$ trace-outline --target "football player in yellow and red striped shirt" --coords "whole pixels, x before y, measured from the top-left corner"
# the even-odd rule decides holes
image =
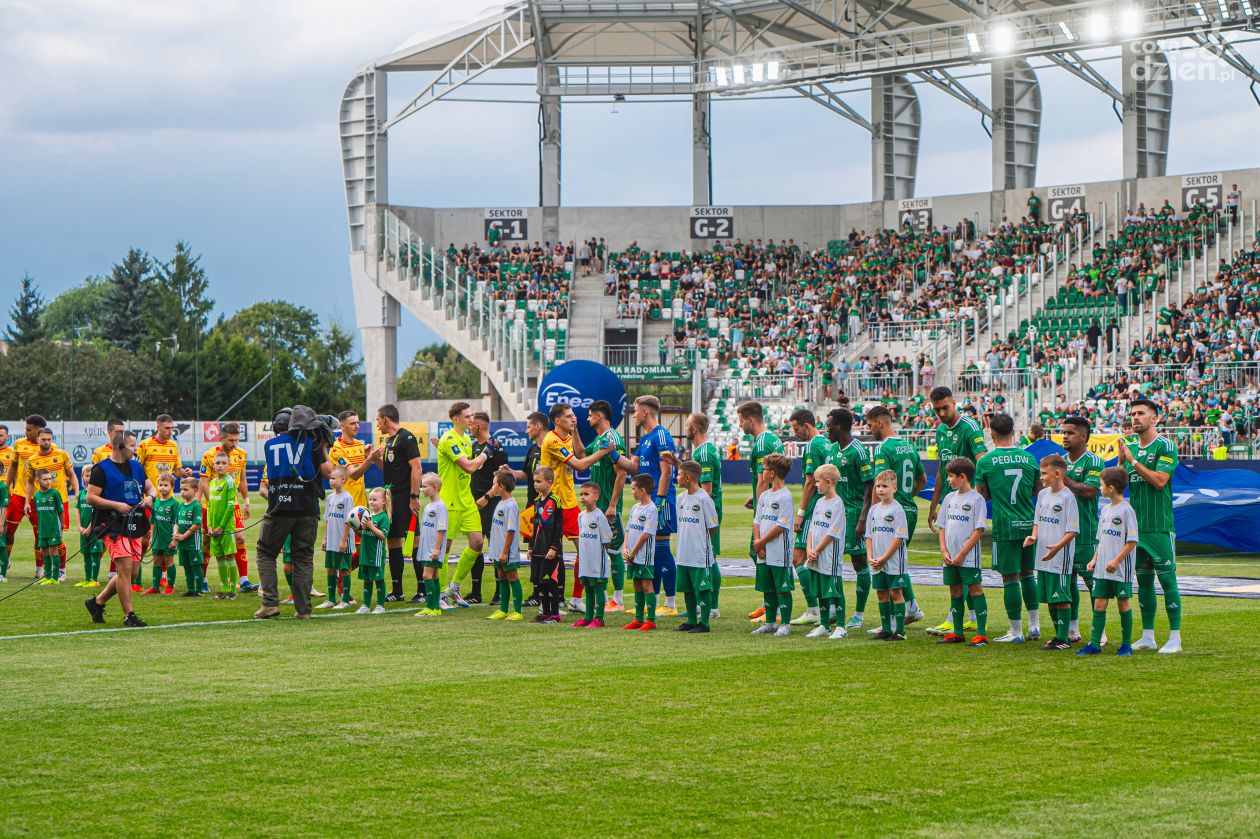
[[[38,518],[33,500],[35,492],[39,490],[35,477],[43,471],[52,475],[52,487],[60,496],[62,503],[62,530],[69,527],[69,491],[79,493],[78,478],[67,452],[53,445],[53,431],[45,427],[37,432],[37,451],[26,460],[25,498],[29,499],[29,515],[38,535]],[[51,579],[56,579],[64,572],[65,554],[63,543],[61,553],[60,565],[46,570],[40,550],[35,555],[37,579],[46,575]]]
[[[30,457],[38,452],[37,434],[48,425],[44,416],[32,414],[25,419],[25,436],[16,440],[12,447],[12,453],[7,469],[7,482],[11,492],[5,526],[5,542],[12,556],[13,541],[20,522],[27,513],[29,496],[23,495],[28,479],[27,463]],[[36,527],[35,518],[31,519],[33,534]]]
[[[231,477],[237,489],[238,501],[234,509],[235,541],[236,545],[235,560],[240,581],[239,592],[257,591],[257,585],[248,580],[248,558],[243,530],[244,522],[250,515],[250,503],[246,480],[246,452],[239,447],[240,429],[236,423],[229,422],[222,425],[219,445],[212,447],[203,455],[199,479],[199,489],[204,508],[208,509],[209,499],[208,491],[210,479],[215,476],[214,459],[220,453],[227,454],[229,461],[227,475]],[[209,549],[209,540],[206,540],[206,549]],[[208,527],[208,523],[203,520],[203,526]]]

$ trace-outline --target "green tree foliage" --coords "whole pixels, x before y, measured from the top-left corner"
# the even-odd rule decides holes
[[[10,323],[5,336],[13,346],[26,346],[34,344],[42,340],[45,334],[42,319],[45,308],[45,302],[37,287],[33,278],[28,274],[24,274],[20,286],[20,290],[9,313]]]
[[[97,338],[102,334],[102,318],[107,306],[107,300],[111,286],[105,277],[88,277],[82,285],[63,292],[49,303],[43,314],[44,329],[49,338],[70,341],[76,329],[78,338]]]
[[[40,413],[56,419],[64,418],[80,420],[118,416],[129,417],[151,416],[166,408],[161,369],[144,357],[100,341],[55,342],[44,340],[33,344],[11,347],[7,354],[0,356],[0,380],[12,384],[0,390],[0,416],[12,417]],[[56,371],[55,375],[30,376],[31,370]]]
[[[282,301],[260,301],[240,310],[225,320],[221,321],[216,328],[230,335],[238,336],[260,345],[270,352],[277,352],[296,359],[304,355],[310,341],[320,334],[319,316],[310,309]]]
[[[366,400],[366,386],[362,360],[354,355],[354,335],[333,321],[318,339],[311,342],[307,352],[307,366],[309,370],[302,391],[302,402],[319,410],[336,414],[343,410],[362,410]]]
[[[152,264],[147,255],[133,247],[119,264],[114,265],[109,278],[110,287],[106,299],[101,324],[103,338],[116,346],[134,352],[144,344],[147,337],[143,328],[143,317],[147,292],[153,281]]]
[[[403,400],[432,399],[452,399],[479,395],[481,391],[480,373],[475,366],[449,345],[432,345],[418,350],[412,363],[403,372],[398,381],[398,399]]]
[[[174,255],[169,261],[157,263],[154,268],[155,281],[144,299],[143,320],[147,332],[155,341],[167,339],[174,334],[179,351],[193,351],[200,335],[205,333],[214,302],[208,295],[208,279],[198,256],[193,254],[185,241],[176,242]]]

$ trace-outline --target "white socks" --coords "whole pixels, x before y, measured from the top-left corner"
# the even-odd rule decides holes
[[[1039,611],[1028,612],[1028,626],[1030,631],[1037,630],[1039,631],[1040,627],[1039,622]]]
[[[1074,634],[1079,634],[1079,620],[1070,620],[1069,627],[1069,633]]]
[[[1019,619],[1010,620],[1010,626],[1009,631],[1011,635],[1019,636],[1023,634],[1022,629],[1022,621]]]
[[[675,596],[668,596],[668,594],[665,598],[666,607],[672,609],[676,608],[676,600]]]

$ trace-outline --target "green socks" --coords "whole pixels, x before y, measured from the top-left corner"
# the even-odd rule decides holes
[[[363,598],[364,596],[363,606],[366,607],[370,605],[372,594],[373,583],[370,579],[363,582]]]
[[[8,549],[0,545],[0,576],[7,576],[10,563]]]
[[[1155,574],[1152,569],[1138,570],[1136,574],[1138,586],[1138,598],[1141,617],[1142,629],[1145,631],[1154,629],[1157,610],[1157,598],[1155,588]]]
[[[350,575],[347,574],[343,576],[339,576],[339,581],[341,585],[341,596],[342,602],[349,604],[352,599],[351,587],[352,588]]]
[[[866,607],[872,584],[872,573],[868,565],[856,573],[856,604],[855,611],[864,614]]]
[[[228,565],[232,564],[234,568],[234,563],[226,558],[216,558],[217,567],[218,569],[222,592],[228,592],[229,581]]]
[[[1055,638],[1064,643],[1068,642],[1070,619],[1070,607],[1068,608],[1056,608],[1052,609],[1052,618],[1055,628]]]
[[[647,592],[645,594],[647,606],[647,620],[654,623],[656,618],[657,600],[657,594],[653,592]]]
[[[1095,609],[1093,612],[1090,635],[1090,644],[1096,647],[1101,647],[1101,640],[1104,633],[1107,613],[1105,609],[1101,610]],[[1131,628],[1131,611],[1129,621]]]
[[[1005,579],[1003,583],[1003,596],[1004,606],[1009,619],[1012,623],[1022,619],[1021,602],[1021,584],[1019,579]]]
[[[695,593],[690,592],[684,593],[686,618],[685,623],[691,625],[696,625],[698,618],[698,612]]]
[[[523,596],[523,588],[519,579],[514,581],[509,581],[510,588],[512,596],[513,610],[518,614],[522,612]]]
[[[1025,608],[1029,613],[1036,612],[1039,606],[1035,574],[1030,573],[1028,574],[1022,574],[1019,581],[1022,592],[1023,603]]]
[[[634,591],[635,615],[635,620],[641,623],[644,619],[645,614],[646,594],[640,591]]]
[[[894,620],[895,627],[894,631],[898,634],[904,635],[905,631],[906,605],[906,600],[901,603],[891,603],[891,609]]]
[[[699,595],[700,603],[700,611],[699,618],[700,624],[707,627],[709,624],[711,609],[716,596],[715,591],[710,591]]]
[[[988,615],[986,595],[982,592],[972,597],[972,608],[976,614],[977,634],[987,637],[987,619]]]
[[[763,593],[763,603],[765,611],[765,620],[769,623],[775,623],[778,612],[779,604],[779,595],[773,591]]]
[[[964,607],[965,599],[963,596],[955,597],[950,597],[950,610],[949,614],[953,629],[953,634],[960,636],[964,634],[963,628],[964,618]]]
[[[820,598],[819,603],[819,615],[820,625],[829,630],[833,629],[833,622],[832,617],[834,613],[835,606],[834,605],[835,601],[831,598]]]
[[[611,573],[614,591],[620,592],[624,590],[625,578],[625,563],[620,551],[610,551],[608,554],[611,560]]]
[[[1133,631],[1133,614],[1131,609],[1120,612],[1122,632],[1122,644],[1131,644]]]
[[[811,576],[814,572],[803,565],[796,566],[797,578],[804,594],[807,606],[811,608],[817,607],[819,601],[810,592],[812,591]]]
[[[892,629],[892,603],[889,601],[878,601],[879,612],[881,623],[881,630],[886,633],[891,633]]]
[[[718,608],[719,596],[722,581],[722,577],[720,569],[716,560],[710,569],[712,590],[710,590],[707,602],[709,608],[714,609]],[[703,622],[707,625],[707,619]]]
[[[425,603],[427,609],[439,609],[439,587],[437,578],[424,578]],[[365,593],[365,602],[367,597]]]
[[[1158,574],[1158,580],[1164,596],[1165,606],[1170,629],[1178,632],[1181,627],[1181,600],[1175,571],[1166,571]]]
[[[793,595],[789,592],[783,592],[778,594],[779,603],[780,622],[785,625],[790,623],[792,616],[792,607]]]
[[[334,602],[337,601],[338,589],[339,575],[335,570],[326,573],[328,595],[327,593],[327,599]]]
[[[595,589],[588,585],[584,589],[584,620],[589,623],[595,619],[595,606],[596,594]]]
[[[605,613],[607,594],[606,587],[602,583],[595,588],[595,619],[603,621]]]

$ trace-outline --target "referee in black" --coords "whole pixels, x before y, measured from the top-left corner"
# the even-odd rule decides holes
[[[368,448],[367,458],[382,469],[384,483],[389,489],[392,508],[387,544],[391,585],[391,592],[386,598],[386,602],[400,602],[404,600],[402,581],[404,565],[403,544],[414,514],[418,513],[422,470],[418,441],[413,433],[400,425],[400,413],[394,404],[385,404],[376,411],[376,428],[385,439],[382,443]],[[415,565],[418,583],[417,598],[421,597],[419,579],[422,567]]]
[[[486,411],[473,412],[470,426],[472,458],[476,458],[486,452],[486,461],[470,476],[470,488],[479,509],[483,536],[487,539],[482,543],[487,546],[494,513],[498,500],[487,496],[493,482],[494,475],[499,469],[508,467],[508,458],[502,447],[489,433],[490,418]],[[482,579],[485,561],[484,551],[479,553],[473,564],[471,594],[465,599],[470,603],[480,603]],[[490,605],[497,605],[497,598]]]
[[[518,487],[522,481],[527,489],[527,505],[525,509],[532,509],[538,493],[533,484],[533,474],[540,464],[541,454],[541,442],[550,429],[550,418],[542,412],[534,412],[528,415],[526,422],[526,433],[532,442],[526,453],[522,470],[515,470],[514,474],[518,482]],[[522,606],[538,607],[537,593],[538,577],[542,570],[531,562],[530,573],[530,580],[535,590]]]

